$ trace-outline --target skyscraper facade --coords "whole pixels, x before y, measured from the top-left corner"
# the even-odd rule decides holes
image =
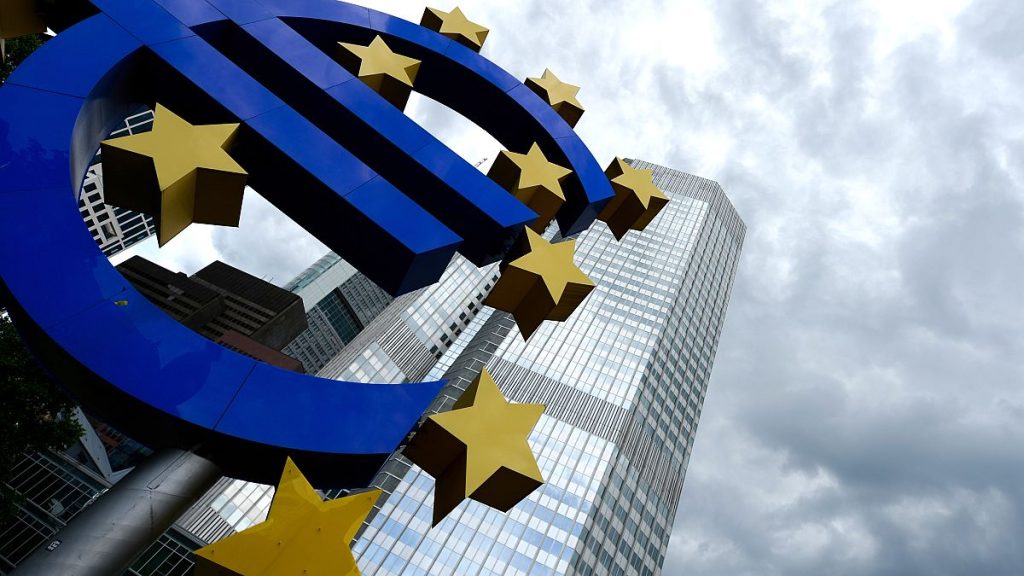
[[[498,278],[497,264],[478,268],[460,255],[455,255],[438,283],[399,297],[389,306],[343,350],[318,372],[320,376],[337,380],[384,382],[396,383],[423,380],[446,351],[458,341],[474,318],[484,308],[482,303]]]
[[[458,342],[426,373],[426,378],[447,378],[450,383],[430,410],[446,410],[485,366],[511,401],[546,404],[547,410],[529,439],[547,483],[506,514],[471,501],[464,502],[434,529],[430,529],[433,479],[398,456],[391,459],[374,482],[387,492],[355,547],[363,574],[658,574],[663,562],[745,232],[743,222],[717,183],[645,162],[633,161],[635,167],[654,170],[655,183],[673,200],[643,233],[630,233],[619,243],[600,222],[578,237],[576,261],[598,286],[567,323],[546,323],[526,342],[508,314],[487,309],[473,319]]]
[[[329,252],[283,287],[301,297],[305,305],[308,328],[284,348],[285,353],[300,360],[308,372],[315,373],[336,355],[394,299],[334,252]]]

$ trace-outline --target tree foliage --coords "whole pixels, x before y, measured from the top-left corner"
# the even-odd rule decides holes
[[[0,84],[3,84],[18,65],[46,41],[47,36],[42,34],[36,34],[3,41],[5,45],[6,59],[0,65]]]
[[[25,346],[14,326],[5,313],[0,318],[0,519],[7,517],[17,505],[17,496],[8,486],[14,466],[25,452],[51,449],[62,450],[80,437],[84,430],[73,417],[75,404],[56,387]]]

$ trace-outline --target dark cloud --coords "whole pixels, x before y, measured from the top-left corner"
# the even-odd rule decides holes
[[[1024,528],[1024,464],[1018,449],[1024,439],[1020,382],[1022,283],[1021,107],[1010,93],[1024,47],[1010,31],[1017,4],[988,2],[969,7],[954,21],[952,42],[932,28],[880,50],[881,23],[855,2],[836,4],[810,15],[811,23],[764,18],[747,2],[736,15],[729,4],[717,11],[720,41],[731,54],[731,69],[690,104],[715,111],[702,124],[722,117],[753,130],[738,139],[734,154],[751,159],[746,166],[730,165],[718,177],[748,220],[750,231],[665,570],[669,574],[1018,574],[1024,571],[1024,553],[1018,539]],[[782,120],[751,118],[743,103],[751,91],[763,93],[781,112]],[[819,28],[809,44],[788,45],[784,40],[806,25]]]

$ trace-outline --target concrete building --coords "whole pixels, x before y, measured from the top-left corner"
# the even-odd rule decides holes
[[[134,256],[116,268],[149,300],[181,323],[210,339],[246,355],[285,369],[304,371],[299,361],[280,351],[307,327],[302,300],[299,296],[221,262],[214,262],[190,276],[170,271],[139,256]]]

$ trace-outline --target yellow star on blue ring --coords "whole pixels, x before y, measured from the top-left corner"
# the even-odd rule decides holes
[[[429,7],[425,9],[421,21],[421,25],[437,32],[477,52],[481,50],[489,32],[487,28],[469,20],[458,6],[454,8],[449,12]]]
[[[356,576],[360,574],[349,545],[380,495],[380,490],[373,490],[325,502],[315,491],[290,458],[288,458],[272,502],[267,520],[196,551],[195,576],[275,576],[283,574],[302,574],[308,576]]]
[[[161,247],[192,223],[238,226],[247,173],[224,149],[230,145],[239,124],[193,125],[158,103],[154,115],[153,129],[149,132],[107,140],[101,143],[105,202],[110,204],[149,214],[156,220],[158,242]]]
[[[575,127],[583,115],[585,110],[576,96],[581,87],[563,82],[550,69],[546,69],[540,78],[528,77],[525,82],[526,86],[544,99],[570,126]]]
[[[349,43],[339,42],[335,58],[347,69],[387,100],[403,111],[410,96],[421,61],[397,53],[391,49],[379,34],[366,46]]]
[[[507,511],[525,498],[545,481],[528,442],[528,437],[546,408],[541,404],[513,404],[506,399],[485,368],[456,402],[452,410],[430,416],[419,429],[404,451],[404,455],[436,479],[434,495],[433,525],[435,526],[467,497],[501,511]]]
[[[537,232],[542,232],[565,202],[565,196],[560,184],[573,172],[548,160],[535,141],[526,154],[515,153],[510,151],[501,151],[487,175],[537,213],[539,217],[530,227]]]
[[[651,170],[634,168],[620,158],[615,158],[606,170],[606,174],[616,194],[597,217],[606,223],[616,239],[620,241],[629,230],[643,231],[670,200],[653,182],[653,174]]]
[[[551,244],[527,227],[524,235],[502,269],[500,278],[483,304],[511,313],[525,340],[546,320],[566,321],[596,286],[574,263],[575,239]]]

